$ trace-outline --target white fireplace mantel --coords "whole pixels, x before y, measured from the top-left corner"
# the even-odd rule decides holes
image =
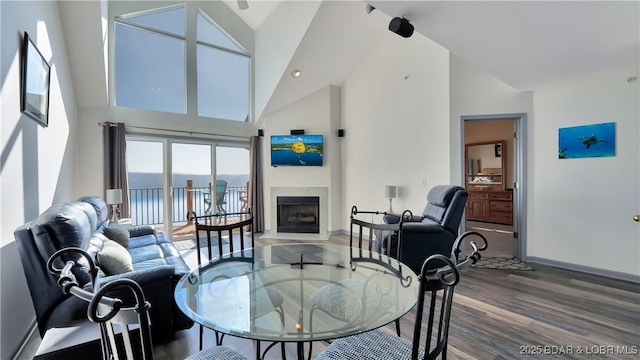
[[[328,203],[328,187],[270,187],[270,201],[269,205],[270,213],[270,225],[271,229],[266,230],[262,237],[266,238],[275,239],[314,240],[328,240],[329,236],[328,227],[329,220]],[[279,233],[276,228],[277,220],[277,196],[315,196],[319,197],[319,234],[292,233]]]

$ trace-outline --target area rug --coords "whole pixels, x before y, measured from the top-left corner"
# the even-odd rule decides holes
[[[512,257],[511,258],[505,257],[496,257],[486,256],[488,257],[483,257],[475,264],[471,265],[471,267],[492,269],[509,270],[535,271],[535,269],[529,266],[522,262],[518,258]]]

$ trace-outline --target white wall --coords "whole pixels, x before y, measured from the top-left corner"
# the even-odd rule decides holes
[[[637,82],[630,84],[626,82],[627,77],[637,75],[637,71],[598,78],[570,85],[542,90],[531,93],[520,93],[476,67],[451,54],[451,177],[454,182],[462,180],[460,129],[460,117],[464,115],[479,115],[527,113],[527,221],[527,257],[539,261],[592,272],[632,279],[640,274],[640,227],[630,218],[640,211],[640,150],[637,139],[640,135],[640,96]],[[558,160],[558,128],[612,121],[616,122],[616,157],[567,160]]]
[[[340,89],[329,86],[300,100],[281,110],[268,115],[265,119],[266,126],[262,143],[264,176],[264,188],[265,232],[275,232],[276,224],[271,224],[271,214],[270,187],[327,187],[329,196],[328,210],[330,214],[328,226],[329,233],[340,229],[340,223],[335,223],[336,217],[334,213],[340,209],[339,203],[335,204],[341,192],[341,183],[334,172],[335,168],[341,165],[340,139],[336,133],[340,119],[336,119],[337,111],[340,107],[339,99]],[[303,129],[307,135],[323,135],[323,167],[290,166],[271,167],[270,148],[270,135],[288,135],[291,129]]]
[[[254,58],[255,80],[255,95],[254,99],[255,117],[262,125],[262,114],[294,54],[305,34],[306,30],[323,2],[316,0],[311,1],[283,1],[278,6],[255,31],[255,47]]]
[[[343,203],[342,229],[348,229],[349,213],[351,206],[356,205],[360,210],[383,211],[388,209],[388,201],[384,196],[385,185],[398,185],[397,198],[393,200],[393,209],[397,212],[407,209],[421,213],[426,203],[426,195],[431,186],[450,183],[449,164],[449,52],[417,32],[410,38],[403,38],[391,32],[385,32],[378,43],[349,77],[342,88],[342,126],[346,132],[342,142]]]
[[[527,113],[529,124],[533,120],[532,111],[532,93],[521,93],[484,71],[470,64],[452,53],[450,57],[450,100],[451,104],[450,125],[450,147],[451,155],[450,162],[451,180],[453,184],[461,184],[463,171],[464,147],[461,141],[461,116],[523,113]]]
[[[639,76],[637,71],[601,77],[578,83],[534,92],[535,121],[531,124],[530,149],[531,162],[529,198],[530,203],[528,255],[556,261],[640,276],[640,225],[632,220],[632,215],[640,213],[640,148],[638,140],[640,133],[640,101],[639,82],[627,83],[628,76]],[[558,128],[592,124],[615,121],[616,153],[615,157],[571,159],[558,159]]]
[[[0,170],[0,242],[2,247],[0,256],[1,280],[1,331],[0,358],[6,359],[19,347],[19,342],[31,329],[35,316],[13,235],[15,229],[38,215],[53,203],[71,200],[79,195],[75,190],[77,121],[75,95],[70,73],[69,61],[57,3],[46,1],[39,2],[1,1],[1,74],[2,100],[0,130],[1,157]],[[20,51],[24,30],[28,33],[51,66],[51,79],[49,113],[49,127],[44,128],[20,112]]]

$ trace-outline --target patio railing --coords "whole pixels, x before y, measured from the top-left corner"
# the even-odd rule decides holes
[[[142,189],[129,189],[129,194],[132,224],[136,225],[149,224],[155,225],[164,223],[164,192],[162,188],[146,188]],[[186,215],[189,210],[194,210],[197,215],[204,215],[208,206],[205,202],[205,197],[209,190],[209,187],[193,187],[189,189],[186,187],[177,187],[172,189],[173,206],[172,223],[187,223]],[[241,197],[246,194],[246,186],[233,187],[228,186],[224,198],[224,202],[221,206],[226,213],[240,212],[245,205],[245,202],[241,201]],[[187,209],[187,197],[192,195],[192,209]],[[217,208],[212,202],[210,210],[212,214],[217,212]],[[215,195],[211,196],[213,202]]]

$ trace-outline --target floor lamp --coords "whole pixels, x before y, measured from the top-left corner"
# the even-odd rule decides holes
[[[112,206],[112,213],[109,221],[114,223],[119,221],[117,213],[117,209],[118,205],[122,203],[122,189],[106,189],[106,202]]]
[[[389,204],[390,202],[389,208],[387,212],[391,214],[393,214],[392,201],[393,198],[396,198],[396,186],[385,186],[385,197],[389,199]]]

